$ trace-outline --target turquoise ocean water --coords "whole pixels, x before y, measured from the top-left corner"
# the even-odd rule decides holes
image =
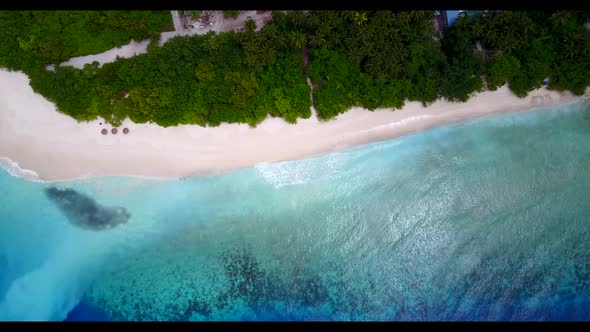
[[[568,106],[506,115],[447,126],[404,137],[305,160],[260,165],[221,175],[170,181],[124,177],[111,177],[53,183],[30,183],[0,170],[0,320],[64,320],[74,308],[92,307],[110,320],[590,320],[590,108],[577,103]],[[123,207],[130,216],[128,221],[98,230],[81,227],[68,212],[78,204],[90,214],[109,206]],[[80,203],[68,201],[61,207],[45,192],[49,188],[73,190],[55,192],[88,197]]]

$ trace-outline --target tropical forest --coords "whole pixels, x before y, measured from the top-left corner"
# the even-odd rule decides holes
[[[506,84],[513,93],[520,97],[548,82],[548,89],[583,94],[590,83],[590,11],[486,11],[480,16],[461,16],[454,25],[435,29],[436,11],[272,11],[272,21],[259,28],[250,18],[244,30],[175,37],[160,45],[160,33],[174,29],[169,11],[0,11],[0,67],[28,74],[33,90],[56,104],[57,110],[82,122],[101,118],[116,126],[127,118],[137,123],[152,122],[164,127],[185,124],[216,126],[222,123],[242,123],[256,126],[269,116],[282,118],[291,123],[310,117],[312,104],[321,120],[328,120],[356,106],[372,111],[380,108],[401,109],[407,101],[417,101],[427,105],[441,98],[454,102],[465,102],[476,92],[497,89]],[[73,57],[98,53],[129,43],[130,39],[139,40],[151,39],[147,53],[100,65],[96,61],[81,69],[59,64]],[[227,12],[226,17],[234,17],[236,12]]]

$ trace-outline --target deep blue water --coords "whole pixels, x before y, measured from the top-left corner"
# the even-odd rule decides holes
[[[590,320],[590,109],[578,103],[569,106],[499,116],[443,127],[346,151],[303,160],[260,165],[217,176],[168,181],[121,177],[111,177],[55,183],[32,183],[0,171],[0,320],[522,320]]]
[[[110,321],[108,317],[102,312],[100,310],[85,302],[81,302],[70,312],[68,314],[65,321],[94,321],[92,322],[99,321]]]

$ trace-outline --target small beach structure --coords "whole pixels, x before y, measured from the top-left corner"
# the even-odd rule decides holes
[[[201,16],[201,22],[206,25],[210,23],[211,15],[208,11],[205,11]]]
[[[116,128],[112,128],[111,133],[115,135],[116,133],[117,135],[118,130]]]
[[[108,131],[108,130],[103,128],[101,131],[102,136],[103,135],[107,135]]]

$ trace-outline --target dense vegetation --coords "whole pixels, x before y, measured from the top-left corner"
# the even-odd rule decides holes
[[[230,11],[224,11],[224,17],[227,18],[235,18],[239,16],[240,12],[237,10],[234,10]]]
[[[130,39],[141,40],[151,37],[158,38],[160,32],[164,31],[173,30],[172,20],[169,12],[136,11],[129,12],[121,11],[0,11],[0,65],[13,69],[26,70],[40,64],[58,63],[67,60],[72,57],[99,53],[118,46],[128,43]]]
[[[359,106],[372,110],[379,108],[401,108],[407,99],[428,104],[440,98],[464,102],[474,93],[485,88],[493,90],[507,83],[514,93],[523,97],[549,77],[549,88],[582,94],[590,84],[590,34],[583,24],[590,19],[590,13],[581,11],[535,12],[489,12],[481,18],[463,17],[440,37],[433,29],[434,12],[348,11],[315,11],[305,15],[303,11],[275,11],[271,22],[257,32],[255,21],[247,21],[245,31],[173,38],[162,46],[152,43],[147,54],[106,64],[100,69],[96,63],[81,69],[57,66],[54,72],[46,71],[43,65],[61,61],[73,56],[103,50],[106,45],[114,45],[126,38],[157,37],[155,26],[169,21],[164,14],[133,12],[126,14],[75,12],[75,16],[30,12],[0,12],[0,66],[26,71],[34,89],[56,103],[59,110],[80,120],[89,120],[101,116],[117,126],[126,116],[135,122],[154,122],[166,127],[179,124],[218,125],[223,122],[257,124],[269,116],[279,116],[292,123],[311,116],[310,89],[305,79],[310,78],[313,84],[313,102],[321,119],[330,119],[354,106]],[[71,37],[68,23],[90,35],[90,22],[100,22],[102,29],[90,37]],[[106,18],[102,21],[87,18],[93,15]],[[124,25],[113,22],[129,22]]]
[[[590,20],[590,12],[557,11],[559,12],[509,12],[495,13],[478,21],[463,20],[459,26],[465,29],[470,29],[475,39],[480,40],[484,49],[494,49],[503,52],[492,59],[492,64],[489,68],[488,75],[492,77],[492,85],[496,86],[507,81],[512,91],[519,96],[525,96],[531,90],[540,86],[545,78],[550,78],[549,89],[564,90],[569,90],[577,94],[583,94],[590,81],[590,34],[588,29],[584,27],[584,23]]]

